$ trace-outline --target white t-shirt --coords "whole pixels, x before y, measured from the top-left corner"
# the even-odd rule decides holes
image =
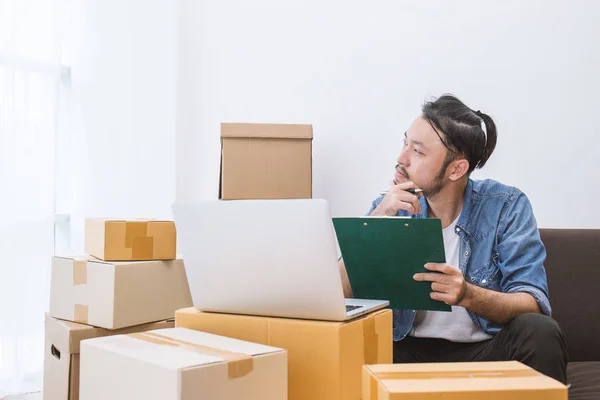
[[[477,342],[492,338],[487,334],[474,323],[464,307],[452,306],[452,312],[428,311],[417,311],[414,323],[409,335],[411,336],[425,338],[437,338],[444,339],[455,342]],[[447,263],[458,268],[459,264],[460,239],[454,230],[458,220],[458,217],[452,224],[443,230],[443,238],[445,250],[445,255]]]

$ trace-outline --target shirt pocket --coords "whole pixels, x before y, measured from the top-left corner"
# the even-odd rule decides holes
[[[500,269],[498,264],[499,256],[495,251],[485,264],[484,266],[473,270],[469,275],[470,282],[481,287],[493,290],[500,291],[500,282],[501,278]]]

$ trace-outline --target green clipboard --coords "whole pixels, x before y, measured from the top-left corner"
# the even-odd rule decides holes
[[[436,218],[426,218],[380,217],[366,216],[364,217],[334,217],[333,222],[339,245],[353,293],[354,298],[385,300],[390,301],[390,308],[395,309],[429,310],[436,311],[451,311],[451,307],[443,302],[431,299],[431,282],[416,282],[412,276],[418,272],[429,272],[423,267],[427,262],[446,263],[445,256],[441,220]]]

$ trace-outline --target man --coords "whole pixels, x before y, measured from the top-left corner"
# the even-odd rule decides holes
[[[454,96],[445,95],[422,106],[422,114],[415,119],[405,134],[403,148],[397,160],[394,184],[387,193],[374,200],[368,214],[375,216],[411,216],[415,218],[440,218],[442,225],[447,264],[426,264],[424,272],[415,275],[414,280],[431,282],[431,297],[452,306],[452,312],[393,310],[394,363],[516,360],[564,383],[566,379],[567,352],[564,337],[557,323],[552,319],[544,265],[546,253],[540,238],[530,202],[521,191],[492,180],[474,181],[469,177],[474,169],[483,167],[495,148],[497,135],[495,123],[488,115],[471,109]],[[340,267],[347,297],[352,296],[342,259]],[[408,189],[421,189],[415,194],[409,193]]]

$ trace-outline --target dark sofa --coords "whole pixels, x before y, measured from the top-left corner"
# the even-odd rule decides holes
[[[553,311],[552,316],[560,325],[566,337],[569,359],[568,370],[569,400],[588,399],[600,399],[600,229],[540,229],[540,233],[547,250],[546,268],[549,290],[550,301]]]

